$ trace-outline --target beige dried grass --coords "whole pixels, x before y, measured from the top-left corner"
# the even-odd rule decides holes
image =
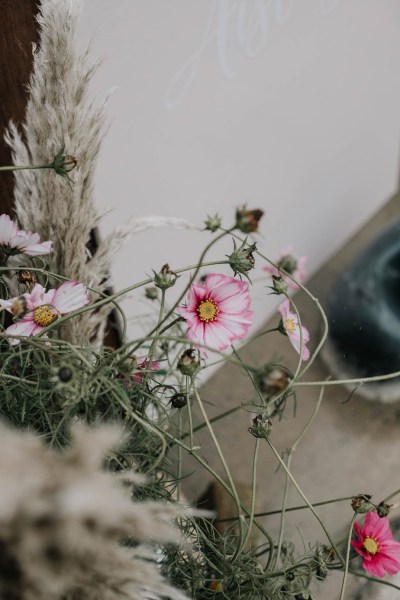
[[[121,432],[118,428],[105,427],[89,430],[77,427],[73,431],[73,445],[62,453],[46,449],[39,438],[33,434],[16,432],[0,425],[0,586],[0,597],[21,600],[153,600],[161,598],[185,600],[186,596],[170,586],[160,574],[156,560],[156,553],[148,543],[176,543],[180,541],[179,535],[173,524],[175,518],[184,512],[179,507],[161,502],[131,502],[131,486],[124,485],[120,478],[102,469],[105,452],[121,443]],[[132,547],[121,546],[120,540],[134,540]],[[136,485],[139,478],[134,474],[127,474]]]

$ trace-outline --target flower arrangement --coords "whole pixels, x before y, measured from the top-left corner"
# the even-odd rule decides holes
[[[99,220],[91,196],[94,166],[103,132],[104,105],[97,109],[88,99],[87,85],[94,71],[87,54],[78,55],[73,41],[78,12],[74,1],[43,0],[39,17],[41,41],[35,54],[23,136],[12,124],[8,136],[15,164],[0,169],[16,171],[15,219],[0,215],[1,331],[0,335],[2,400],[0,410],[2,420],[0,480],[0,592],[5,597],[64,600],[128,598],[134,600],[154,598],[312,600],[316,582],[323,582],[332,570],[343,573],[339,599],[344,600],[348,573],[375,580],[400,571],[400,542],[394,540],[390,530],[388,502],[399,490],[375,504],[369,494],[349,496],[341,525],[347,535],[330,531],[291,470],[291,456],[317,415],[327,382],[312,382],[321,389],[314,412],[285,457],[274,446],[274,423],[283,417],[300,381],[322,348],[327,335],[326,314],[305,284],[304,257],[297,258],[288,249],[273,263],[258,249],[257,231],[263,210],[238,207],[231,227],[224,227],[219,216],[206,217],[204,234],[212,236],[196,264],[172,269],[167,264],[143,281],[116,292],[108,292],[111,257],[128,233],[127,227],[101,243],[95,252],[89,252],[90,233]],[[254,448],[250,502],[243,503],[227,457],[222,450],[201,392],[201,378],[212,363],[211,357],[234,364],[252,385],[252,397],[217,417],[219,421],[238,410],[252,412],[247,435]],[[298,358],[295,372],[276,359],[261,367],[244,360],[233,344],[251,340],[250,329],[253,321],[251,272],[257,260],[265,263],[262,285],[281,298],[274,331],[284,335]],[[191,456],[230,498],[235,511],[227,528],[218,527],[218,514],[187,509],[182,489],[184,453]],[[278,536],[271,535],[265,515],[256,512],[257,461],[260,447],[265,446],[286,475]],[[151,329],[138,339],[127,339],[125,332],[116,348],[104,344],[105,324],[113,309],[125,320],[119,300],[133,290],[141,290],[156,315]],[[322,541],[296,548],[285,539],[288,486],[294,485],[318,525]],[[288,288],[304,292],[319,310],[325,328],[319,340],[312,340]],[[220,458],[224,476],[215,470],[194,440],[197,430],[206,428]],[[132,229],[161,225],[186,226],[182,219],[138,220]],[[209,249],[234,241],[234,252],[208,263]],[[183,273],[190,274],[183,292],[175,293],[176,280]],[[59,65],[55,59],[61,53],[69,58]],[[231,267],[230,276],[221,271]]]

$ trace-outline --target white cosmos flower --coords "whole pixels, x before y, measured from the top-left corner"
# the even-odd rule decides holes
[[[32,256],[36,256],[49,254],[52,249],[52,242],[50,241],[40,242],[40,237],[38,233],[34,233],[27,231],[19,230],[15,222],[13,222],[7,214],[2,214],[0,217],[0,250],[9,255],[20,254],[26,254]]]
[[[8,311],[15,316],[22,314],[22,318],[6,329],[5,333],[10,336],[29,336],[38,334],[42,329],[48,326],[61,316],[84,306],[90,302],[89,297],[86,289],[84,285],[76,281],[66,281],[58,289],[51,289],[46,292],[44,287],[36,283],[31,292],[8,300],[0,300],[0,306]],[[17,344],[21,341],[17,338],[10,337],[9,342],[12,346]]]

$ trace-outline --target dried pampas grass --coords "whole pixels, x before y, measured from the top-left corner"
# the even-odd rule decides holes
[[[30,96],[27,104],[25,121],[21,132],[11,123],[6,139],[12,150],[14,164],[49,164],[64,144],[67,153],[76,156],[78,165],[71,174],[73,181],[71,185],[53,171],[41,170],[20,171],[15,173],[15,210],[20,226],[26,230],[37,231],[42,239],[54,241],[54,251],[48,258],[50,269],[59,274],[86,284],[93,283],[100,289],[106,289],[111,257],[103,250],[108,259],[93,264],[87,248],[91,238],[91,231],[99,220],[93,201],[93,180],[96,162],[105,128],[105,104],[95,105],[88,95],[89,83],[98,66],[89,60],[88,51],[79,54],[76,48],[76,36],[80,2],[76,0],[42,0],[38,17],[40,41],[33,58],[33,67],[29,87]],[[92,318],[89,323],[87,314],[69,322],[62,332],[67,338],[75,339],[79,330],[79,338],[90,338],[98,325],[104,318],[104,312],[94,323]]]
[[[34,434],[13,432],[2,425],[0,429],[0,563],[0,597],[18,600],[152,600],[163,598],[185,600],[186,596],[169,585],[162,577],[155,561],[156,556],[147,543],[177,543],[179,538],[172,521],[179,515],[178,507],[160,502],[131,502],[130,488],[115,475],[101,469],[106,451],[120,442],[121,432],[113,427],[85,430],[76,427],[73,431],[73,445],[61,454],[47,449]],[[131,546],[122,546],[119,541],[130,539]]]

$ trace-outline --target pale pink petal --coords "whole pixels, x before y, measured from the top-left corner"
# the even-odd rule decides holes
[[[18,230],[15,235],[10,241],[10,245],[23,249],[28,245],[32,244],[36,244],[40,242],[40,237],[38,233],[27,232],[23,230]]]
[[[240,294],[241,292],[248,293],[248,283],[220,274],[212,273],[207,276],[204,284],[209,296],[213,298],[216,302],[220,302],[234,295]]]
[[[230,337],[233,339],[243,339],[248,333],[248,331],[252,323],[252,317],[253,313],[249,310],[250,314],[246,319],[235,319],[231,317],[223,316],[218,318],[218,322],[222,324],[230,333]]]
[[[204,341],[205,345],[218,350],[222,350],[230,346],[234,338],[230,332],[224,327],[220,323],[214,322],[204,327]]]
[[[10,218],[7,214],[2,214],[0,217],[0,244],[4,245],[8,245],[11,238],[16,234],[17,230],[17,226]]]
[[[199,345],[203,345],[205,344],[204,337],[204,331],[205,327],[204,323],[199,320],[198,321],[198,322],[193,325],[194,326],[189,327],[187,333],[187,337],[196,344]]]
[[[278,306],[278,311],[279,311],[282,317],[282,320],[285,321],[291,313],[290,312],[290,306],[289,301],[290,300],[286,299]]]
[[[57,289],[52,302],[53,306],[62,314],[64,314],[79,309],[90,302],[87,291],[83,284],[75,281],[66,281]]]
[[[45,297],[46,291],[43,286],[39,284],[35,284],[30,294],[27,294],[28,308],[32,309],[45,303],[46,303]]]
[[[192,309],[188,309],[187,307],[183,306],[178,306],[175,310],[181,316],[186,320],[189,325],[190,326],[196,322],[200,320],[197,311]]]
[[[33,319],[28,317],[28,314],[27,317],[10,326],[6,329],[5,333],[9,335],[14,335],[27,337],[32,335],[43,328],[38,326]],[[8,340],[11,345],[16,345],[20,343],[20,340],[15,338],[9,338]]]
[[[218,308],[226,314],[236,315],[234,314],[240,314],[244,311],[246,311],[249,309],[251,302],[249,295],[244,293],[239,293],[239,294],[231,296],[218,302]],[[212,299],[216,300],[213,293]]]
[[[14,303],[18,298],[19,297],[15,297],[8,300],[4,300],[0,299],[0,308],[3,309],[7,310],[8,312],[12,313],[12,311],[11,309]]]
[[[207,296],[207,291],[203,284],[192,284],[188,292],[187,302],[187,306],[195,310],[201,300],[205,299]]]
[[[39,244],[29,244],[31,245],[25,247],[24,252],[26,254],[30,256],[37,256],[49,254],[52,250],[52,246],[53,242],[51,241],[46,241]]]

